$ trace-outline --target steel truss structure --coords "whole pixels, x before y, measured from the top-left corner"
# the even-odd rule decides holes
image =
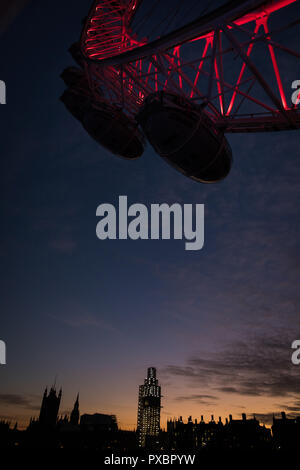
[[[291,102],[291,83],[286,84],[283,79],[284,71],[276,56],[280,55],[281,63],[285,63],[286,57],[293,62],[294,72],[299,71],[300,53],[282,42],[277,42],[276,38],[299,24],[299,19],[287,15],[289,8],[296,4],[298,0],[245,1],[232,1],[213,12],[197,19],[191,23],[151,42],[146,39],[139,39],[131,27],[134,16],[143,0],[99,0],[94,2],[90,12],[81,37],[81,47],[85,60],[85,66],[90,85],[96,96],[98,86],[111,102],[122,108],[128,115],[135,116],[147,96],[153,92],[162,90],[179,94],[200,104],[205,108],[216,125],[226,132],[249,132],[283,130],[300,128],[300,115],[299,108]],[[282,10],[288,19],[287,23],[272,31],[269,26],[273,15],[280,15]],[[260,51],[259,61],[255,61],[252,57],[258,46]],[[266,62],[270,66],[266,74]]]

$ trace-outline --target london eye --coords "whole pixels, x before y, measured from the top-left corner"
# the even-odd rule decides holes
[[[299,0],[231,1],[227,2],[132,0],[96,0],[92,5],[84,24],[80,41],[71,46],[70,51],[78,66],[66,68],[62,75],[67,87],[61,98],[67,108],[93,138],[112,153],[127,159],[135,159],[142,155],[147,140],[158,155],[186,176],[203,183],[214,183],[228,176],[232,162],[232,152],[226,136],[230,133],[243,133],[296,130],[300,128],[300,86],[295,100],[291,101],[292,85],[299,76],[299,64],[300,52],[295,38],[300,37]]]

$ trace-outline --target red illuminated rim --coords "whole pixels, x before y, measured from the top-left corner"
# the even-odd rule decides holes
[[[82,50],[87,62],[87,71],[105,91],[112,102],[119,105],[129,114],[135,115],[147,95],[160,90],[172,91],[201,103],[205,103],[213,121],[228,132],[241,132],[291,129],[300,127],[299,109],[290,99],[291,92],[287,91],[277,57],[278,51],[283,52],[294,59],[298,70],[300,54],[295,50],[277,43],[273,38],[269,25],[269,19],[275,13],[295,4],[298,0],[244,1],[231,1],[215,11],[204,16],[183,27],[149,43],[135,36],[131,29],[131,23],[142,0],[99,0],[94,2],[82,34],[81,43]],[[252,50],[257,42],[264,42],[272,70],[274,85],[270,85],[270,80],[251,60]],[[240,70],[231,84],[224,77],[225,59],[230,51],[222,49],[222,43],[225,39],[241,60]],[[266,98],[245,89],[247,83],[251,84],[251,77],[246,79],[246,72],[250,72],[254,82],[259,84]],[[192,46],[198,51],[195,60],[188,64],[186,50]],[[254,111],[241,113],[241,102],[258,108]],[[241,42],[235,35],[248,34],[248,40]],[[203,78],[207,80],[207,89],[203,89]],[[208,71],[204,68],[209,61],[210,66]]]

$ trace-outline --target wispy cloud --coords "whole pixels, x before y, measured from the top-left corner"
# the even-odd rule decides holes
[[[33,410],[35,411],[39,409],[39,406],[33,403],[33,399],[29,397],[24,395],[8,393],[9,394],[0,394],[0,405],[8,405],[26,408],[26,409]]]
[[[197,394],[190,394],[192,395],[187,395],[179,396],[175,398],[175,401],[181,402],[188,401],[192,401],[198,404],[213,406],[215,403],[218,399],[219,398],[213,395]]]
[[[192,383],[216,392],[246,396],[269,397],[300,397],[300,379],[299,370],[291,362],[291,341],[293,337],[293,333],[289,335],[262,336],[236,341],[218,351],[194,356],[188,359],[186,365],[168,365],[164,372],[169,376],[185,378]],[[292,408],[298,408],[298,403]],[[290,411],[299,411],[294,409]]]

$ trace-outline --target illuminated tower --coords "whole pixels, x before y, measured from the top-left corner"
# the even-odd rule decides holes
[[[161,388],[158,384],[158,381],[156,377],[156,369],[153,367],[149,367],[147,373],[147,377],[144,381],[144,384],[139,386],[138,409],[138,415],[137,428],[139,443],[139,447],[144,447],[152,442],[153,443],[156,441],[159,434],[160,428],[161,393]]]

